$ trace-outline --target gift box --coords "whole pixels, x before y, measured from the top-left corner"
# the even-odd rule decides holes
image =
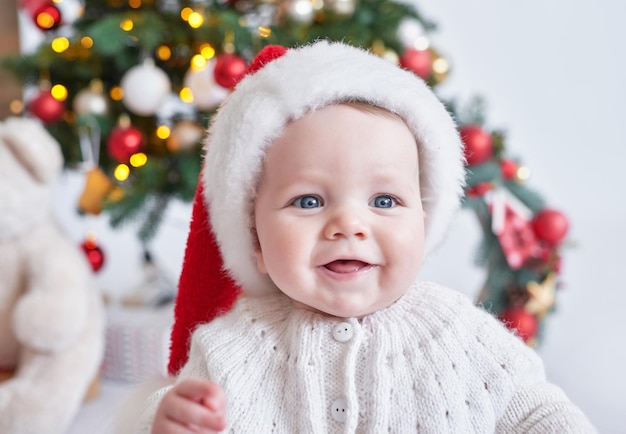
[[[173,303],[159,308],[145,307],[111,306],[107,307],[107,318],[105,351],[102,369],[102,377],[108,380],[135,383],[157,375],[162,376],[167,374],[167,366],[169,355],[170,334],[173,321]]]

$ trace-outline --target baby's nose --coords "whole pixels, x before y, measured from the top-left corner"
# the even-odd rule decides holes
[[[366,239],[369,235],[369,229],[362,214],[357,210],[347,207],[343,207],[343,208],[334,213],[329,219],[325,227],[324,234],[327,239],[334,239],[354,237],[358,239]]]

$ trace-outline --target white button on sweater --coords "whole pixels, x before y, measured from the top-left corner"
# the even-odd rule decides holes
[[[332,333],[333,338],[339,342],[346,342],[350,340],[353,336],[353,329],[351,324],[346,322],[342,322],[333,327]]]
[[[285,295],[275,294],[259,298],[242,298],[231,312],[198,329],[194,334],[188,362],[179,377],[197,376],[211,379],[223,387],[227,397],[227,432],[244,433],[414,433],[595,433],[587,419],[559,388],[546,382],[542,363],[535,353],[491,316],[475,306],[462,294],[434,284],[419,282],[395,304],[360,320],[342,320],[295,308]],[[166,388],[151,397],[140,432],[147,434],[158,403]],[[344,321],[350,326],[352,336],[343,343],[335,339],[337,323]],[[331,409],[340,401],[343,417],[333,417]]]

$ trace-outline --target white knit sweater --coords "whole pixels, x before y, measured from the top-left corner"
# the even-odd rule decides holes
[[[228,432],[241,433],[484,433],[590,433],[595,431],[587,419],[559,388],[546,382],[542,364],[537,355],[491,316],[475,306],[462,294],[431,283],[417,283],[406,295],[390,307],[359,320],[334,318],[293,307],[286,295],[275,294],[259,298],[242,298],[232,312],[198,329],[193,336],[189,359],[178,378],[190,376],[208,378],[220,384],[228,397],[227,409]],[[140,432],[150,433],[150,423],[166,388],[157,392],[149,401]]]

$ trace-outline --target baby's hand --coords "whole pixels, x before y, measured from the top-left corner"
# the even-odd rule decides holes
[[[219,432],[226,427],[225,413],[226,401],[223,391],[220,386],[207,380],[191,378],[184,380],[175,386],[165,394],[157,410],[153,424],[152,434],[170,434],[197,433],[210,434]]]

